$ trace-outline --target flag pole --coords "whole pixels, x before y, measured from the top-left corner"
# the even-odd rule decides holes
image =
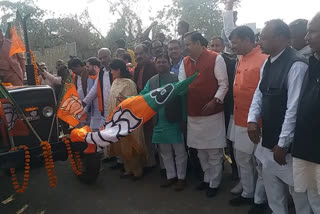
[[[30,17],[30,13],[24,17],[22,21],[23,23],[24,38],[25,42],[26,50],[26,56],[27,62],[26,67],[27,79],[28,85],[36,85],[36,82],[34,74],[34,67],[31,60],[30,48],[29,43],[27,27],[27,19],[31,18]]]

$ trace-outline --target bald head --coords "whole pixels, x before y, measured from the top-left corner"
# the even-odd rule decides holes
[[[111,51],[107,48],[101,48],[98,52],[98,57],[103,67],[107,68],[107,69],[109,68],[109,64],[111,60]]]
[[[309,21],[307,29],[307,34],[305,38],[311,48],[313,52],[317,53],[319,56],[320,52],[320,12],[319,12]]]

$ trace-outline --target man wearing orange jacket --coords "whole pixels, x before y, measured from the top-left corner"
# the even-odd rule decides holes
[[[247,124],[248,114],[253,95],[260,79],[260,69],[268,56],[262,53],[260,47],[255,45],[255,35],[252,29],[246,26],[239,26],[232,31],[229,38],[231,42],[232,48],[235,53],[240,56],[236,70],[235,79],[233,88],[234,108],[234,117],[232,122],[231,120],[231,132],[228,134],[234,143],[235,154],[235,158],[238,166],[240,178],[240,182],[243,190],[240,196],[231,200],[230,203],[234,206],[239,206],[245,204],[255,204],[252,208],[252,213],[263,213],[266,198],[262,179],[260,175],[256,181],[256,161],[254,155],[255,147],[250,140],[247,133]],[[259,175],[259,167],[257,167]]]

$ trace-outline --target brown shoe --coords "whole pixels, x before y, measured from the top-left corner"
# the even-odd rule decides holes
[[[164,183],[159,186],[163,188],[169,187],[174,184],[177,183],[177,178],[170,178],[172,179],[167,179]]]
[[[179,192],[184,190],[184,189],[186,185],[186,183],[184,179],[178,179],[178,181],[174,189],[175,189],[175,191]]]

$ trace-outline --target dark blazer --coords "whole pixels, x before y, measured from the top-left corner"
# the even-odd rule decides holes
[[[137,87],[138,93],[140,93],[141,89],[142,91],[147,82],[150,78],[157,74],[157,73],[154,62],[150,61],[142,64],[138,64],[135,69],[134,76],[134,82],[136,83]],[[144,68],[142,82],[142,88],[139,88],[138,82],[139,76],[140,71],[142,67]]]

